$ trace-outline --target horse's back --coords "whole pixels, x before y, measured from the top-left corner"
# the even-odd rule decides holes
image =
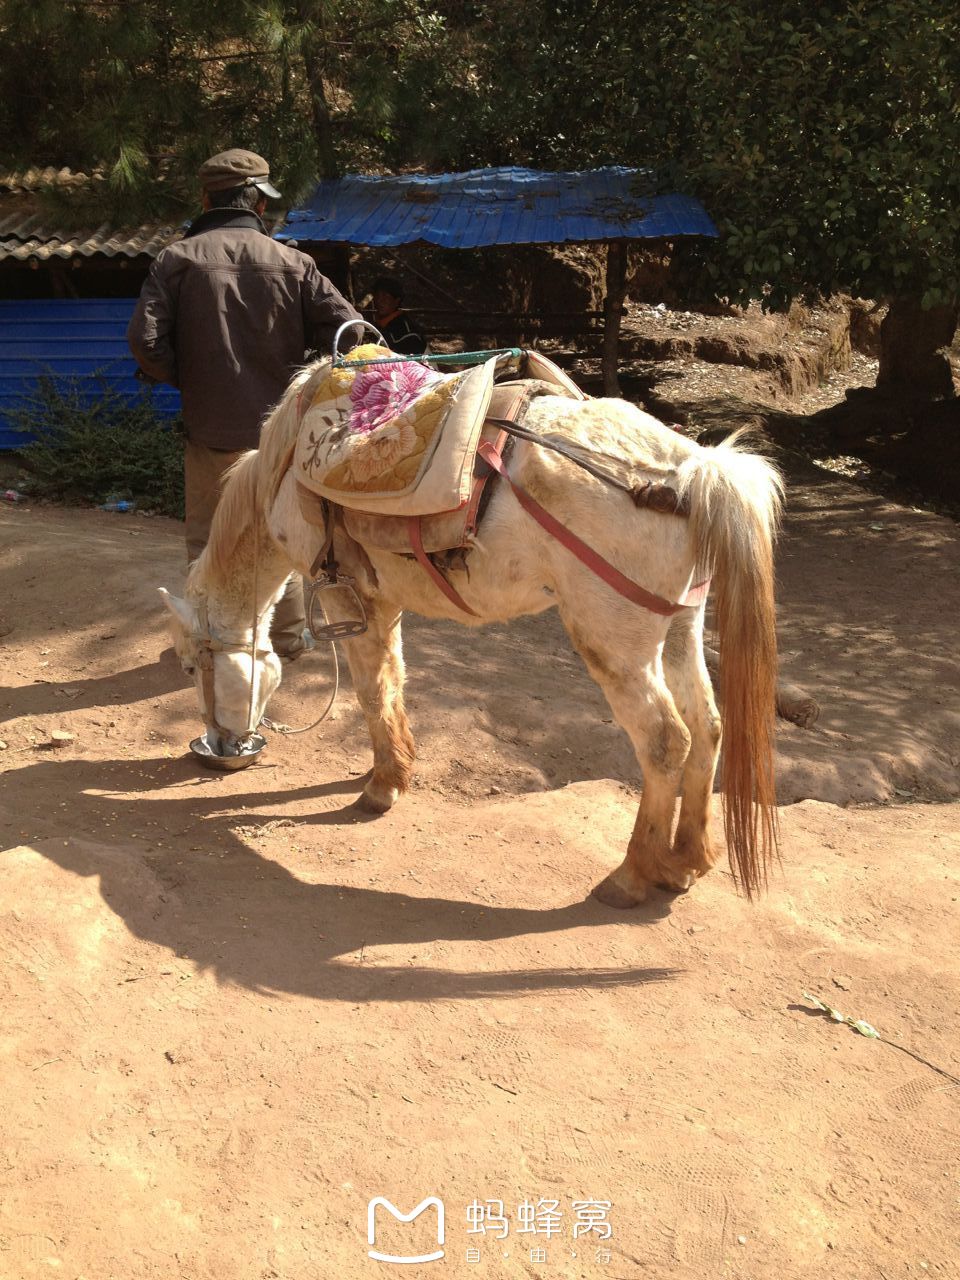
[[[600,459],[621,460],[632,469],[656,472],[675,471],[692,455],[699,452],[699,446],[628,401],[611,398],[599,398],[578,402],[559,396],[541,396],[532,402],[524,424],[528,429],[548,438],[573,441]]]

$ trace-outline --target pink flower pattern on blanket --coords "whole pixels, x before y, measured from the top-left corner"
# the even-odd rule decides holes
[[[443,379],[441,375],[414,362],[358,370],[349,394],[353,405],[350,422],[351,430],[359,434],[367,434],[402,414],[425,391]]]

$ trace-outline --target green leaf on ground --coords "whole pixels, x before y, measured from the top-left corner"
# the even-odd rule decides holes
[[[828,1015],[832,1020],[849,1026],[863,1036],[870,1038],[881,1039],[879,1032],[871,1025],[865,1021],[851,1018],[807,992],[803,992],[803,998],[820,1010]]]

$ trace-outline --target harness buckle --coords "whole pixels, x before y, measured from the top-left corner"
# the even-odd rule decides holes
[[[365,633],[368,629],[367,617],[363,602],[355,588],[353,578],[336,572],[335,561],[332,573],[324,571],[309,583],[306,611],[307,627],[317,641],[352,638]],[[359,616],[332,622],[315,622],[315,611],[322,592],[342,587],[348,593]]]

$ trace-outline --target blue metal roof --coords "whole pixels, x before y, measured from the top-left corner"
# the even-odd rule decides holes
[[[470,248],[505,244],[604,241],[615,239],[673,239],[684,236],[717,236],[717,230],[699,201],[679,194],[650,196],[642,194],[646,171],[613,166],[590,171],[552,173],[512,167],[487,169],[444,175],[350,176],[321,182],[307,205],[291,211],[276,238],[307,243],[328,241],[390,247],[422,240],[446,248]]]
[[[82,379],[92,401],[96,399],[103,381],[132,401],[148,392],[146,386],[134,378],[136,366],[124,337],[136,300],[69,299],[71,300],[0,300],[0,450],[20,447],[29,439],[14,429],[10,414],[40,375],[50,374],[59,379]],[[179,394],[170,387],[156,387],[152,393],[157,411],[169,417],[179,412]]]

